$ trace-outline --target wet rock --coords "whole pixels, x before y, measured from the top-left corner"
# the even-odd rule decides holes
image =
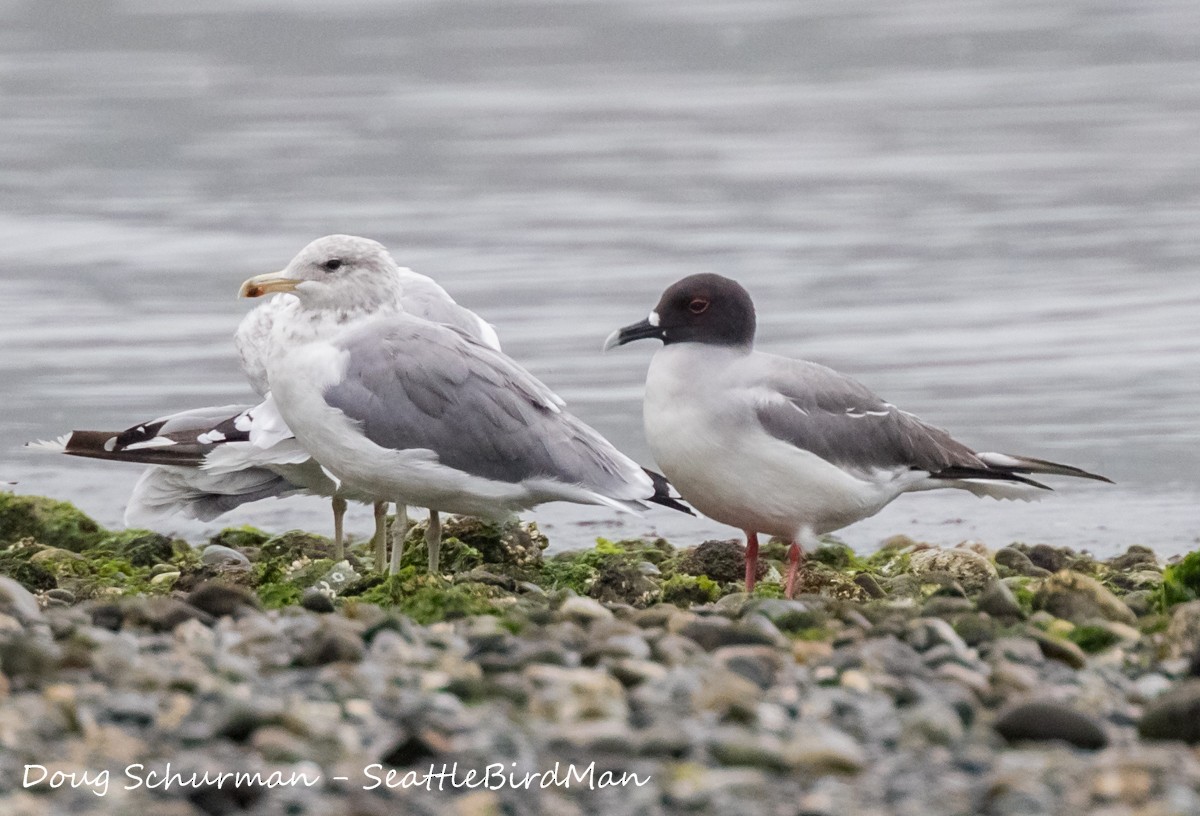
[[[201,554],[201,562],[207,566],[220,569],[225,568],[247,569],[251,566],[249,559],[240,551],[218,544],[210,544],[204,548]]]
[[[1156,590],[1162,586],[1164,580],[1163,575],[1160,571],[1153,569],[1144,569],[1123,573],[1114,573],[1109,578],[1113,585],[1126,592]]]
[[[707,617],[693,620],[680,629],[679,634],[695,642],[707,651],[712,651],[723,646],[740,645],[774,645],[778,640],[769,633],[752,625],[747,621],[734,623],[725,618]]]
[[[770,599],[757,599],[749,602],[741,611],[742,616],[759,615],[769,620],[783,632],[796,632],[820,627],[826,624],[828,617],[824,610],[798,600]]]
[[[118,534],[104,542],[101,547],[125,558],[134,566],[149,567],[161,562],[170,561],[175,553],[175,543],[172,539],[157,533],[133,530]],[[180,542],[180,547],[186,547],[185,542]]]
[[[360,581],[362,576],[354,570],[349,561],[343,560],[333,565],[317,582],[315,586],[323,590],[327,589],[339,595],[344,590]]]
[[[704,673],[699,679],[699,687],[691,699],[696,710],[708,712],[723,720],[727,719],[742,722],[751,722],[755,717],[755,712],[762,690],[756,683],[737,673],[722,669],[714,669]]]
[[[1070,568],[1075,560],[1075,554],[1067,548],[1058,549],[1044,544],[1038,544],[1028,549],[1028,557],[1034,565],[1054,573]]]
[[[651,653],[650,647],[643,638],[635,634],[619,634],[610,636],[597,643],[590,645],[582,652],[581,659],[584,665],[594,665],[604,658],[631,658],[641,660],[649,658]]]
[[[53,645],[35,636],[22,632],[0,636],[0,676],[6,677],[18,688],[35,688],[49,681],[54,675],[58,666],[58,651]]]
[[[1011,547],[1006,547],[997,551],[994,557],[995,563],[1016,575],[1034,577],[1047,577],[1052,574],[1049,570],[1036,566],[1025,553]]]
[[[818,776],[828,774],[857,774],[866,767],[867,757],[862,747],[850,736],[840,731],[826,727],[806,728],[800,736],[787,744],[784,750],[789,766],[802,772]]]
[[[282,561],[286,564],[307,558],[311,560],[331,559],[334,554],[334,541],[321,535],[298,530],[292,530],[271,538],[261,545],[260,554],[262,559]]]
[[[19,583],[8,576],[0,575],[0,614],[8,615],[15,618],[23,624],[28,625],[34,622],[43,620],[43,615],[35,597]]]
[[[751,733],[739,728],[726,728],[709,737],[708,750],[717,762],[726,766],[741,766],[759,768],[774,771],[790,770],[791,765],[780,740]]]
[[[702,543],[694,549],[684,552],[677,565],[677,572],[698,576],[702,575],[720,583],[741,583],[745,580],[746,559],[744,546],[741,541],[734,539],[726,540],[709,540]],[[758,564],[758,578],[766,576],[768,565],[761,558]]]
[[[588,590],[588,595],[603,602],[614,603],[627,603],[639,608],[643,608],[659,601],[661,597],[661,589],[659,585],[640,571],[636,565],[613,559],[605,562],[598,567],[596,576]]]
[[[1026,615],[1011,589],[1003,581],[994,580],[989,582],[976,600],[976,607],[979,611],[987,613],[993,617],[1005,621],[1023,619]]]
[[[1097,750],[1108,745],[1108,739],[1101,724],[1093,718],[1063,703],[1051,701],[1033,701],[1010,706],[998,716],[993,726],[995,730],[1009,742],[1062,740],[1083,749]]]
[[[997,577],[996,569],[987,559],[968,549],[927,549],[914,552],[910,559],[910,568],[913,574],[922,577],[935,573],[944,573],[959,583],[968,591],[977,591],[983,588],[993,579]]]
[[[976,606],[967,598],[955,595],[935,595],[926,602],[922,609],[922,617],[928,617],[951,618],[973,610]]]
[[[334,612],[335,608],[332,600],[329,594],[314,587],[310,587],[303,592],[301,596],[300,605],[304,608],[314,612],[326,614]]]
[[[158,573],[151,578],[150,583],[153,586],[167,585],[169,586],[175,583],[181,577],[181,573],[176,571]]]
[[[1087,663],[1087,656],[1080,647],[1071,641],[1042,632],[1033,628],[1026,629],[1029,637],[1035,641],[1041,652],[1046,658],[1064,663],[1073,668],[1081,670]]]
[[[926,742],[943,745],[950,745],[964,738],[965,730],[962,719],[953,707],[935,699],[927,699],[911,708],[903,710],[900,715],[902,726],[906,735],[910,740],[915,737],[919,742]]]
[[[47,590],[46,595],[49,599],[61,602],[66,605],[70,605],[74,604],[76,600],[76,596],[70,590],[59,588]]]
[[[1157,570],[1158,566],[1157,559],[1153,551],[1146,547],[1138,545],[1131,545],[1126,553],[1108,560],[1108,565],[1115,570],[1127,572],[1134,571],[1139,567],[1144,568],[1148,567]]]
[[[446,736],[432,729],[423,729],[406,733],[393,740],[390,746],[380,757],[380,762],[388,767],[405,768],[428,763],[451,750],[452,744]]]
[[[862,572],[854,576],[854,581],[865,593],[870,598],[877,599],[886,597],[886,592],[875,577],[869,573]]]
[[[730,671],[743,677],[758,685],[763,690],[770,688],[775,682],[784,665],[784,655],[774,647],[741,645],[721,647],[712,653],[712,660]]]
[[[613,613],[599,601],[588,597],[570,596],[558,607],[557,614],[562,619],[574,620],[585,624],[597,621],[608,621],[613,619]]]
[[[989,615],[982,613],[961,615],[954,620],[953,626],[954,630],[967,645],[974,647],[993,640],[997,634],[998,628],[996,621]]]
[[[203,584],[189,594],[187,600],[192,606],[216,618],[235,615],[244,607],[257,608],[257,598],[247,590],[241,587],[211,581]]]
[[[364,650],[362,638],[339,627],[327,627],[320,630],[307,642],[295,661],[296,665],[308,667],[319,666],[337,662],[357,662],[363,659]]]
[[[443,539],[455,538],[478,552],[484,564],[521,569],[536,568],[542,564],[544,551],[550,542],[534,522],[522,523],[514,521],[502,523],[486,522],[472,517],[454,516],[443,521]]]
[[[601,670],[536,664],[525,668],[522,674],[532,687],[529,709],[533,715],[552,722],[562,723],[593,719],[624,719],[628,713],[624,689],[614,677]]]
[[[123,610],[124,623],[134,626],[139,626],[160,632],[169,631],[189,620],[197,620],[209,626],[216,621],[212,615],[192,605],[171,597],[142,597],[133,599]]]
[[[1094,578],[1070,570],[1057,573],[1044,581],[1034,598],[1034,607],[1048,612],[1056,617],[1079,623],[1097,617],[1133,625],[1137,623],[1136,616],[1121,600]]]
[[[909,622],[906,628],[905,639],[913,648],[920,652],[927,652],[938,646],[947,646],[954,657],[964,661],[971,661],[975,659],[975,655],[949,623],[939,618],[922,618]]]
[[[1186,681],[1147,704],[1137,731],[1143,738],[1157,740],[1176,740],[1195,745],[1200,743],[1200,679]]]
[[[1191,655],[1200,645],[1200,599],[1177,605],[1171,611],[1171,618],[1165,635],[1168,657],[1175,659]]]
[[[106,630],[117,631],[121,628],[124,617],[124,612],[118,604],[105,603],[92,607],[90,613],[92,625]]]

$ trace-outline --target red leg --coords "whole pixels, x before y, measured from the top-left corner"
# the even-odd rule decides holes
[[[756,580],[757,564],[759,544],[757,534],[758,533],[747,531],[745,583],[747,592],[752,592],[754,588]]]
[[[800,567],[803,562],[803,554],[798,544],[794,540],[790,545],[788,554],[789,566],[785,590],[785,597],[789,599],[793,597],[795,588],[796,580]]]

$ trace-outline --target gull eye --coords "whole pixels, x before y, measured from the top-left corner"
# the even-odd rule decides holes
[[[322,265],[323,268],[329,271],[336,271],[341,267],[343,263],[340,259],[335,258],[326,261]]]
[[[699,297],[692,299],[688,305],[688,310],[693,314],[698,315],[703,313],[709,308],[710,302],[707,298]]]

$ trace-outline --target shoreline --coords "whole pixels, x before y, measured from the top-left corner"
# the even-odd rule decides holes
[[[592,549],[545,555],[548,541],[535,524],[490,525],[464,518],[446,521],[441,576],[426,575],[422,524],[410,530],[401,574],[388,578],[371,573],[365,545],[351,545],[346,562],[332,563],[329,539],[299,530],[274,536],[247,527],[226,529],[200,547],[146,531],[106,531],[67,503],[0,493],[0,752],[0,807],[15,814],[114,813],[150,806],[172,813],[706,813],[739,812],[1006,814],[1044,813],[1184,814],[1200,807],[1200,552],[1164,563],[1143,546],[1104,561],[1064,548],[1015,545],[992,550],[977,542],[941,550],[898,535],[864,558],[832,538],[813,553],[797,599],[780,597],[781,543],[763,545],[764,570],[753,595],[742,592],[741,541],[710,541],[679,548],[664,540],[598,541]],[[161,769],[165,763],[198,786],[123,790],[121,768]],[[586,769],[613,784],[562,786],[560,768]],[[475,786],[415,783],[450,767]],[[478,785],[489,768],[530,785]],[[202,784],[205,777],[239,773],[247,785]],[[107,770],[103,796],[88,783]]]

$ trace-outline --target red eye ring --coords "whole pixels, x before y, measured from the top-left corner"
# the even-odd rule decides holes
[[[693,314],[698,315],[703,313],[709,308],[710,302],[707,298],[699,297],[692,299],[688,306],[689,311]]]

